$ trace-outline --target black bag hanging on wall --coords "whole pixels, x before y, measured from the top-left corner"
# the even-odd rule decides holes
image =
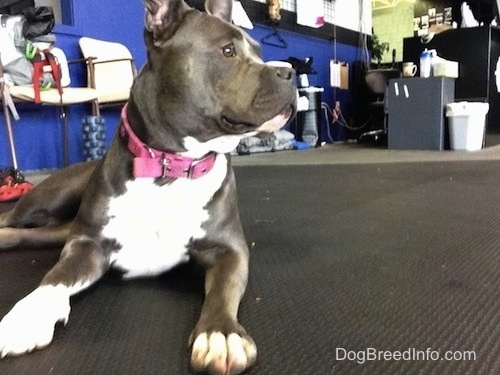
[[[0,14],[6,14],[15,15],[19,14],[26,8],[30,7],[34,7],[34,0],[0,0]]]
[[[51,33],[53,28],[55,24],[55,20],[53,11],[52,7],[42,6],[38,7],[33,7],[27,8],[23,10],[22,14],[25,18],[25,21],[23,25],[23,35],[27,40],[32,39],[44,35]]]

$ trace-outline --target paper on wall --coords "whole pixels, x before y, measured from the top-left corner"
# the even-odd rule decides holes
[[[349,87],[349,64],[347,63],[334,60],[330,60],[330,86],[336,88],[347,90]]]
[[[297,19],[297,23],[301,25],[317,28],[323,26],[325,22],[324,19],[324,0],[296,0]]]

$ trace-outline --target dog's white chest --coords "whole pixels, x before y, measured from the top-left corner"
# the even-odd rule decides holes
[[[124,277],[152,276],[168,270],[178,264],[188,260],[187,247],[191,239],[204,238],[205,232],[201,225],[210,218],[206,206],[221,185],[227,173],[227,160],[221,155],[217,159],[211,172],[197,180],[177,179],[172,183],[161,187],[154,184],[152,178],[142,178],[126,182],[126,191],[123,195],[110,199],[107,214],[109,221],[102,231],[103,236],[110,239],[115,239],[122,248],[118,251],[112,254],[110,261],[113,266],[126,272]]]

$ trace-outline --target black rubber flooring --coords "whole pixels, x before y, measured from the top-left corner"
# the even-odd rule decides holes
[[[252,248],[250,280],[240,311],[240,320],[258,344],[259,361],[249,374],[281,375],[338,374],[500,374],[500,161],[483,162],[411,163],[371,165],[275,166],[237,168],[241,215],[249,243]],[[57,327],[54,341],[48,348],[23,357],[0,360],[0,375],[90,374],[94,375],[189,374],[187,338],[196,321],[202,301],[203,277],[189,265],[155,279],[128,281],[109,275],[93,288],[72,300],[72,314],[66,327]],[[0,253],[0,315],[7,313],[14,303],[34,288],[47,270],[56,262],[59,250],[23,251]]]

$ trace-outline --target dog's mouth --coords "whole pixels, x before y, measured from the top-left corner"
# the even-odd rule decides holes
[[[225,131],[229,133],[236,134],[242,134],[249,131],[250,129],[254,129],[255,125],[249,122],[238,120],[236,120],[226,116],[222,116],[221,121],[223,127]]]
[[[233,119],[223,115],[221,121],[224,128],[228,133],[237,134],[243,134],[248,132],[259,133],[274,133],[286,125],[295,112],[294,106],[291,103],[272,118],[259,125],[249,122]]]
[[[295,112],[294,105],[290,104],[278,114],[269,120],[265,122],[257,128],[257,132],[260,133],[270,134],[275,132],[279,130],[285,126],[289,121],[292,117]]]

